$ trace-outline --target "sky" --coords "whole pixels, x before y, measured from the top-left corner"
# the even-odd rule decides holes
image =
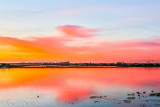
[[[160,11],[160,0],[0,0],[0,62],[57,62],[61,61],[80,62],[120,62],[118,61],[127,62],[160,62]]]

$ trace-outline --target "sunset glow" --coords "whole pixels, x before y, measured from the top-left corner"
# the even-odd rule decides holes
[[[150,0],[144,0],[124,1],[126,0],[118,1],[115,0],[111,1],[102,0],[100,1],[83,0],[79,1],[69,0],[71,2],[67,2],[64,0],[60,1],[48,0],[44,2],[43,0],[35,0],[33,3],[31,0],[20,2],[17,0],[11,1],[7,0],[5,1],[0,1],[0,21],[1,24],[0,29],[0,61],[3,62],[58,62],[62,61],[79,62],[119,62],[117,61],[126,62],[160,62],[159,49],[160,51],[160,30],[157,28],[160,28],[160,14],[159,16],[160,2],[157,0],[152,1]],[[62,6],[59,4],[65,4]]]
[[[155,107],[160,106],[160,33],[160,0],[0,0],[0,107]]]
[[[63,26],[57,28],[57,32],[59,32],[59,35],[43,37],[31,37],[26,39],[22,39],[10,37],[0,37],[0,60],[6,62],[14,62],[34,61],[32,62],[39,61],[47,61],[51,62],[56,61],[64,61],[81,62],[79,61],[88,62],[92,61],[95,62],[114,62],[118,61],[135,62],[145,62],[148,60],[152,60],[156,62],[160,61],[159,60],[160,40],[158,39],[142,39],[120,40],[114,41],[104,40],[98,37],[97,30],[78,26]]]

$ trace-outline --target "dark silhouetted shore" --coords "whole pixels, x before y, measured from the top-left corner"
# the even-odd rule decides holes
[[[55,63],[53,62],[39,62],[37,63],[0,63],[0,68],[103,68],[118,67],[160,67],[160,63],[126,63],[122,62],[112,63],[90,63],[92,62],[88,63],[78,63],[62,62]]]

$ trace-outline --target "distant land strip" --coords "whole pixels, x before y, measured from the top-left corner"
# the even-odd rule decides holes
[[[78,63],[62,62],[55,63],[53,62],[43,62],[33,63],[27,62],[29,63],[20,62],[22,63],[0,63],[0,69],[11,68],[107,68],[122,67],[160,67],[160,63],[126,63],[122,62],[110,63],[90,63],[92,62],[88,63]]]

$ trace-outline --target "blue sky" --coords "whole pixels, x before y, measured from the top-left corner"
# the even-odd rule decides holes
[[[54,35],[54,32],[57,26],[69,25],[84,26],[89,28],[98,29],[100,37],[111,40],[123,40],[130,39],[147,38],[160,37],[160,1],[158,0],[0,0],[0,35],[2,36],[22,38],[26,37],[35,36],[41,36]]]

